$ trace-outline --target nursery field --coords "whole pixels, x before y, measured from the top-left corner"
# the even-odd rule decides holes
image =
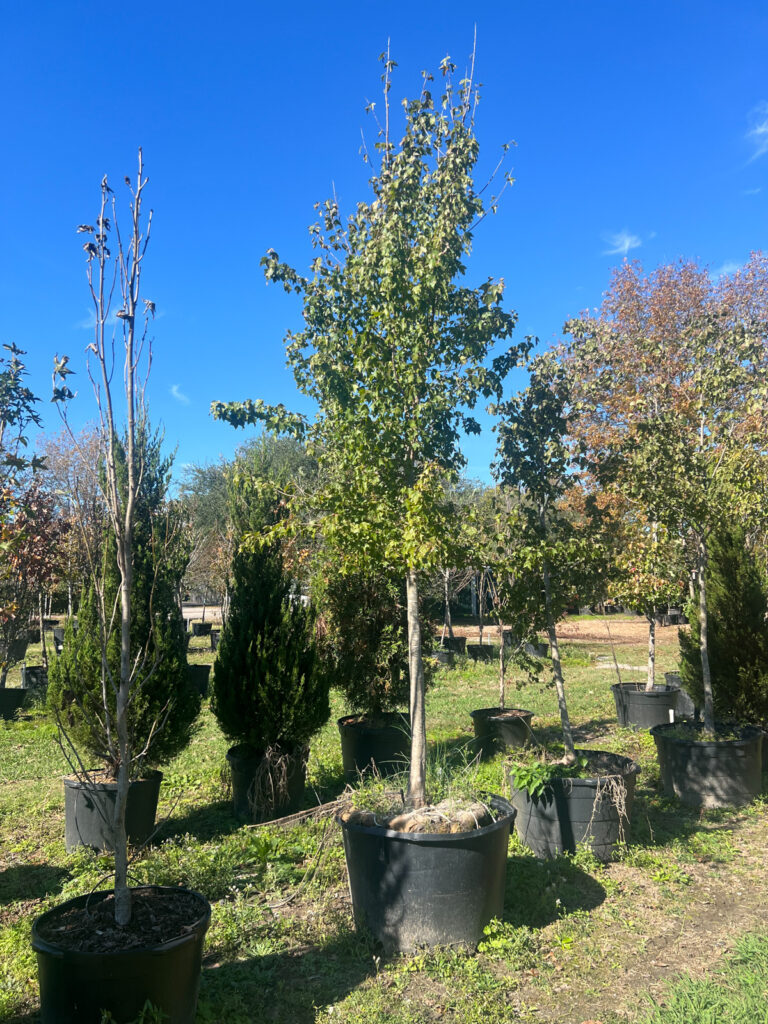
[[[610,686],[616,674],[605,619],[576,616],[562,623],[564,672],[578,744],[629,755],[641,764],[630,833],[615,862],[601,867],[588,852],[539,862],[513,837],[509,846],[504,916],[490,925],[478,953],[446,949],[387,957],[353,928],[340,829],[330,813],[286,825],[240,826],[231,813],[224,756],[227,746],[205,701],[192,744],[165,769],[159,814],[164,820],[150,846],[131,863],[132,881],[190,885],[212,900],[214,913],[206,942],[197,1019],[202,1024],[349,1022],[372,1024],[519,1022],[530,1024],[684,1024],[767,1020],[768,942],[764,935],[768,887],[768,803],[761,799],[745,810],[692,811],[663,798],[653,742],[647,734],[618,728]],[[32,918],[63,899],[109,884],[110,859],[90,852],[65,853],[63,775],[69,770],[55,740],[56,729],[44,711],[32,709],[13,722],[0,722],[0,1020],[28,1024],[37,1020],[37,972],[28,940]],[[497,666],[458,660],[454,669],[438,668],[427,696],[430,786],[440,788],[451,774],[472,776],[485,791],[505,793],[507,786],[502,756],[478,766],[471,762],[471,710],[497,704]],[[346,710],[335,696],[332,719],[312,745],[307,807],[335,800],[344,789],[336,718]],[[533,728],[541,740],[556,740],[560,731],[555,691],[543,683],[512,681],[507,704],[534,711]],[[608,623],[623,680],[643,679],[647,634],[642,620],[612,615]],[[677,629],[658,629],[657,670],[662,673],[678,668]],[[207,638],[192,638],[189,661],[202,664],[213,660]]]

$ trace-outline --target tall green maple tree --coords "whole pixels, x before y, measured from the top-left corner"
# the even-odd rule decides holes
[[[480,431],[471,411],[480,399],[500,398],[504,375],[519,360],[520,345],[489,359],[494,344],[511,336],[516,316],[502,308],[503,281],[487,280],[473,289],[461,284],[475,228],[486,212],[472,178],[479,152],[473,124],[478,94],[470,75],[453,85],[454,66],[448,57],[439,65],[444,87],[439,101],[432,98],[432,76],[425,73],[419,99],[404,102],[405,131],[399,144],[392,143],[389,95],[395,62],[385,53],[383,79],[385,103],[369,197],[345,221],[335,198],[318,205],[320,222],[309,228],[316,254],[308,277],[296,271],[270,250],[262,262],[266,278],[303,297],[304,328],[286,336],[288,360],[300,391],[315,401],[319,410],[313,422],[258,401],[213,405],[214,415],[237,425],[262,421],[269,429],[301,435],[320,466],[321,485],[313,496],[313,522],[341,566],[349,570],[395,569],[406,578],[412,748],[408,798],[414,807],[425,804],[426,734],[424,712],[424,675],[418,610],[421,575],[451,562],[452,527],[445,497],[445,481],[456,478],[464,462],[459,445],[461,432]]]

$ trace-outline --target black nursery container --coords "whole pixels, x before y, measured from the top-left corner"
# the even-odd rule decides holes
[[[612,685],[611,689],[614,697],[619,725],[647,729],[660,724],[667,724],[674,720],[677,713],[680,688],[669,684],[655,685],[649,692],[645,687],[645,683],[635,682],[628,682]]]
[[[757,797],[761,793],[762,748],[764,741],[764,732],[760,727],[748,725],[734,728],[737,739],[698,739],[693,729],[690,737],[672,734],[675,726],[659,725],[650,730],[656,745],[665,796],[677,798],[686,805],[697,807],[744,806]]]
[[[528,710],[515,708],[507,709],[495,707],[472,710],[469,714],[473,721],[474,735],[474,749],[484,760],[507,748],[520,748],[526,746],[532,740],[532,732],[530,726],[534,713]]]
[[[477,830],[453,834],[404,833],[381,827],[360,825],[339,820],[342,828],[355,923],[381,943],[385,952],[410,951],[422,946],[453,945],[476,947],[490,919],[503,916],[508,839],[515,812],[507,800],[493,796],[487,802],[499,815],[498,821]]]
[[[360,715],[344,716],[337,721],[340,734],[345,782],[355,783],[361,774],[375,772],[385,776],[404,770],[409,765],[411,733],[407,715],[399,712],[384,712],[371,721]]]
[[[117,1024],[126,1024],[138,1018],[147,1000],[162,1012],[164,1024],[193,1024],[196,1012],[204,937],[210,922],[211,906],[200,894],[192,893],[199,902],[199,914],[180,937],[165,942],[136,949],[104,953],[87,953],[68,951],[40,936],[40,926],[62,915],[62,911],[106,898],[112,893],[103,891],[75,898],[49,911],[34,922],[32,929],[32,946],[37,955],[41,1010],[40,1024],[100,1024],[104,1010],[108,1010]],[[156,891],[173,893],[177,891],[169,887],[151,887]]]
[[[101,782],[89,783],[70,777],[65,777],[65,843],[67,851],[71,852],[80,845],[103,851],[113,851],[112,825],[117,791],[117,782]],[[154,831],[160,784],[163,777],[162,772],[156,770],[149,773],[146,778],[130,782],[126,810],[126,830],[129,843],[138,846],[146,842]]]
[[[636,776],[640,770],[639,765],[626,757],[606,752],[587,750],[576,750],[577,755],[585,755],[602,774],[586,778],[556,778],[549,783],[543,795],[533,798],[526,789],[515,789],[513,781],[511,801],[518,813],[515,825],[518,838],[540,858],[551,858],[563,853],[575,853],[578,843],[586,844],[598,860],[605,862],[611,859],[616,844],[625,837],[629,826],[634,795]]]
[[[7,719],[12,719],[16,714],[24,705],[29,695],[29,691],[23,688],[11,687],[0,688],[0,718]]]

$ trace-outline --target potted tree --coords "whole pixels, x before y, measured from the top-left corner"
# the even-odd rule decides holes
[[[511,766],[512,803],[518,812],[515,827],[520,839],[542,858],[576,850],[578,843],[586,843],[599,860],[609,860],[617,842],[625,837],[632,806],[637,765],[628,758],[606,752],[576,749],[568,711],[556,627],[573,594],[598,588],[605,561],[599,547],[564,508],[565,498],[577,487],[576,464],[566,440],[571,415],[569,381],[564,369],[551,354],[537,357],[530,365],[530,383],[526,391],[495,409],[499,414],[497,460],[493,468],[502,486],[516,489],[523,500],[509,510],[505,532],[517,536],[517,545],[508,552],[508,571],[538,577],[539,584],[529,590],[541,595],[562,727],[564,754],[559,761],[544,758]]]
[[[344,572],[396,569],[405,582],[408,629],[411,747],[405,807],[413,812],[427,805],[426,771],[425,686],[418,598],[423,575],[453,562],[444,482],[454,480],[463,461],[458,446],[460,428],[478,429],[469,411],[482,396],[500,396],[503,377],[520,355],[516,347],[485,364],[493,342],[510,337],[515,317],[501,309],[502,283],[489,281],[473,290],[458,283],[482,204],[471,180],[478,149],[473,129],[474,85],[469,78],[454,90],[449,58],[440,67],[446,84],[442,101],[433,101],[427,75],[421,95],[405,105],[405,133],[397,146],[385,129],[377,147],[381,160],[371,180],[373,196],[344,221],[334,200],[319,206],[321,223],[311,228],[316,253],[310,277],[303,276],[270,251],[263,261],[266,277],[304,296],[304,331],[288,337],[288,351],[298,388],[313,399],[319,411],[313,423],[260,401],[213,405],[214,414],[238,425],[263,421],[271,430],[303,436],[320,465],[319,484],[311,499],[310,521],[335,553]],[[356,923],[369,928],[389,949],[441,942],[477,942],[488,919],[502,911],[507,840],[513,810],[502,803],[494,821],[468,834],[426,836],[348,819],[342,822]],[[383,54],[385,103],[388,107],[392,59]],[[471,904],[466,913],[456,912],[458,893],[464,893]]]
[[[402,771],[407,764],[410,747],[410,733],[407,713],[408,693],[408,653],[404,587],[401,580],[383,572],[344,574],[335,571],[332,553],[323,551],[321,566],[315,574],[314,590],[321,616],[320,650],[328,676],[342,692],[351,711],[338,720],[345,780],[354,784],[363,773],[386,775]]]
[[[215,660],[212,709],[224,733],[234,744],[227,754],[232,776],[234,814],[244,820],[263,821],[291,813],[302,805],[310,739],[330,716],[328,676],[321,670],[315,646],[315,613],[292,592],[292,580],[285,571],[279,543],[264,543],[251,549],[241,544],[233,559],[229,609]]]
[[[33,923],[32,944],[37,954],[42,1022],[99,1023],[106,1012],[122,1022],[138,1017],[148,1001],[171,1022],[191,1024],[195,1014],[204,935],[210,919],[210,905],[201,895],[182,888],[153,886],[131,889],[128,885],[128,842],[126,819],[131,778],[148,756],[152,742],[168,727],[173,703],[153,722],[147,735],[138,738],[131,729],[131,708],[139,702],[160,662],[152,653],[158,632],[171,625],[160,615],[148,615],[143,646],[136,652],[135,618],[142,616],[141,604],[134,602],[135,567],[142,556],[137,510],[146,470],[146,443],[141,443],[145,389],[138,370],[150,350],[149,323],[155,305],[139,295],[141,274],[152,218],[142,218],[143,193],[147,183],[140,150],[135,182],[126,179],[132,200],[129,232],[117,231],[114,197],[106,176],[102,179],[100,208],[95,225],[83,224],[88,279],[96,317],[92,346],[103,451],[101,484],[106,517],[110,527],[106,566],[116,561],[117,574],[99,573],[95,564],[91,574],[97,621],[96,640],[101,668],[101,705],[96,709],[116,772],[111,833],[115,867],[114,888],[73,898],[42,915]],[[112,388],[112,295],[122,303],[116,313],[124,344],[125,417],[120,426]],[[65,404],[73,395],[68,385],[68,358],[55,359],[54,401]],[[81,758],[74,756],[84,783],[88,775]]]

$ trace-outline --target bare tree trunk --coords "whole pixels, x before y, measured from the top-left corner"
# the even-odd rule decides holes
[[[416,809],[426,804],[426,735],[425,712],[425,691],[419,611],[418,582],[416,571],[409,568],[406,577],[407,609],[409,656],[410,696],[411,752],[408,797],[409,804]]]
[[[41,644],[42,667],[47,671],[49,666],[45,633],[44,597],[42,591],[38,594],[38,613],[40,630]]]
[[[546,559],[543,564],[542,572],[544,587],[548,639],[551,647],[553,676],[555,682],[561,721],[565,751],[565,762],[570,763],[575,761],[575,753],[574,742],[567,707],[563,677],[555,625],[551,609],[551,590],[549,568]]]
[[[71,618],[73,615],[73,603],[72,586],[71,581],[68,581],[67,586],[67,610],[68,618]]]
[[[655,636],[656,630],[655,607],[647,617],[649,622],[648,645],[648,657],[646,691],[651,691],[655,683]]]
[[[705,538],[700,537],[698,541],[698,568],[699,602],[700,649],[704,695],[704,724],[707,731],[714,732],[714,707],[708,645],[708,615],[706,591],[706,577],[708,565],[708,552]]]
[[[499,700],[498,704],[499,708],[504,709],[505,705],[505,651],[503,621],[499,615],[498,624],[498,632],[500,648],[499,659]]]
[[[479,573],[478,602],[479,628],[479,642],[481,646],[483,642],[484,620],[484,572]]]
[[[446,632],[452,641],[454,637],[450,608],[449,593],[449,576],[450,570],[446,569],[443,573],[444,605],[444,624],[441,639],[441,644],[444,643]]]

